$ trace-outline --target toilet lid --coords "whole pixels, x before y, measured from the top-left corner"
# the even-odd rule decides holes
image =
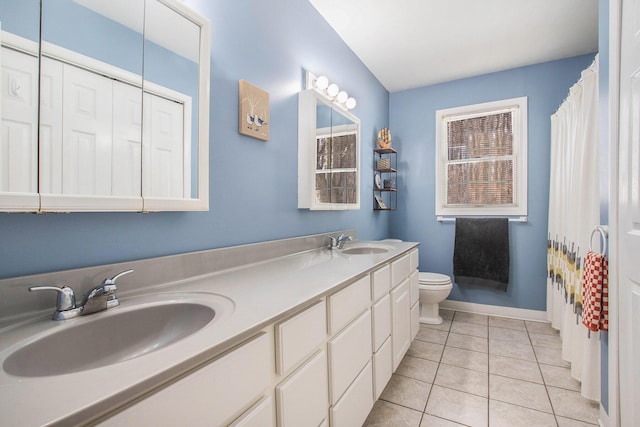
[[[429,284],[438,285],[447,284],[451,282],[450,277],[444,274],[435,273],[429,272],[419,272],[419,283],[424,284]]]

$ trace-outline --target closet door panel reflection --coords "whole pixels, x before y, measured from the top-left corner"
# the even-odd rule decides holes
[[[140,97],[140,89],[125,83],[115,81],[113,86],[114,104],[119,108],[114,108],[113,117],[113,143],[112,166],[111,174],[112,178],[113,194],[121,196],[129,196],[133,197],[141,195],[142,175],[141,168],[142,162],[141,158],[142,152],[142,101]]]
[[[111,185],[111,160],[113,109],[113,89],[112,80],[84,70],[65,64],[63,84],[63,154],[62,183],[63,194],[75,194],[108,196],[112,194]]]
[[[185,128],[184,123],[184,105],[149,93],[144,93],[144,151],[143,172],[144,176],[143,189],[143,197],[178,198],[190,198],[189,145],[184,143]]]
[[[6,48],[2,48],[1,87],[0,93],[2,118],[0,142],[0,192],[25,193],[37,193],[37,109],[38,79],[38,58]]]
[[[62,89],[63,85],[63,63],[43,56],[41,60],[42,65],[40,77],[40,124],[39,129],[40,149],[40,162],[39,166],[40,178],[39,188],[41,193],[62,194],[62,167],[63,99]]]

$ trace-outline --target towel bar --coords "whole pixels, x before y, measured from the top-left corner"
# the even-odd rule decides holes
[[[524,216],[520,216],[522,217],[514,218],[508,218],[509,222],[519,222],[524,223],[528,222],[528,217]],[[454,217],[450,217],[438,216],[436,217],[438,222],[454,222],[456,218]]]

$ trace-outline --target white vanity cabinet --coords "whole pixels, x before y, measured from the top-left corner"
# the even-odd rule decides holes
[[[262,420],[259,425],[266,427],[273,425],[273,417],[269,421],[269,412],[273,410],[269,399],[258,404],[257,408],[251,405],[261,400],[271,384],[273,360],[273,340],[270,334],[262,332],[249,341],[223,355],[204,367],[118,413],[100,424],[106,426],[139,425],[170,426],[189,425],[225,426],[239,418],[239,425],[258,425],[250,419],[255,416],[257,422]]]
[[[417,329],[413,328],[414,312],[418,308],[417,279],[417,250],[413,250],[365,274],[332,294],[306,303],[303,308],[266,327],[252,339],[225,353],[200,369],[107,419],[102,425],[195,425],[243,427],[349,427],[362,425],[404,356]]]

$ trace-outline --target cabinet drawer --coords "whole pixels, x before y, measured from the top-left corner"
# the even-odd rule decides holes
[[[413,270],[410,276],[410,303],[412,307],[419,299],[419,275],[417,270]]]
[[[305,425],[316,426],[326,419],[328,406],[327,363],[326,352],[322,350],[304,364],[284,381],[276,387],[277,419],[279,427],[296,427]]]
[[[228,427],[274,427],[274,421],[273,402],[271,397],[265,397],[248,410],[232,424]]]
[[[373,362],[374,374],[373,378],[374,384],[374,400],[377,400],[381,395],[385,387],[391,378],[392,376],[392,351],[391,338],[387,338],[387,339],[373,357]]]
[[[334,335],[338,332],[352,320],[359,315],[369,306],[371,301],[370,284],[370,276],[367,275],[328,298],[329,310],[329,315],[330,335]]]
[[[388,293],[391,288],[391,269],[388,264],[372,273],[372,287],[373,301],[376,301],[383,296]]]
[[[411,272],[410,261],[410,254],[407,254],[397,260],[392,262],[391,266],[392,288],[396,286],[409,276]]]
[[[251,341],[234,350],[211,363],[108,419],[103,425],[147,425],[162,426],[193,425],[224,426],[237,417],[259,397],[271,383],[272,367],[272,336],[262,333]]]
[[[419,266],[419,253],[418,249],[415,249],[410,252],[410,268],[413,272],[413,270],[417,270]]]
[[[389,294],[388,294],[372,306],[373,325],[373,344],[372,351],[374,352],[378,350],[378,349],[391,334],[391,307]]]
[[[276,325],[275,329],[276,339],[276,366],[278,374],[285,374],[300,363],[314,351],[326,338],[326,303],[322,301],[285,321]]]
[[[332,427],[350,427],[363,425],[367,417],[373,406],[372,383],[372,364],[370,360],[365,367],[360,373],[337,404],[331,410],[331,423]]]
[[[371,358],[372,353],[371,348],[371,311],[367,310],[328,343],[329,357],[329,373],[330,401],[332,405],[336,403],[361,370]]]

